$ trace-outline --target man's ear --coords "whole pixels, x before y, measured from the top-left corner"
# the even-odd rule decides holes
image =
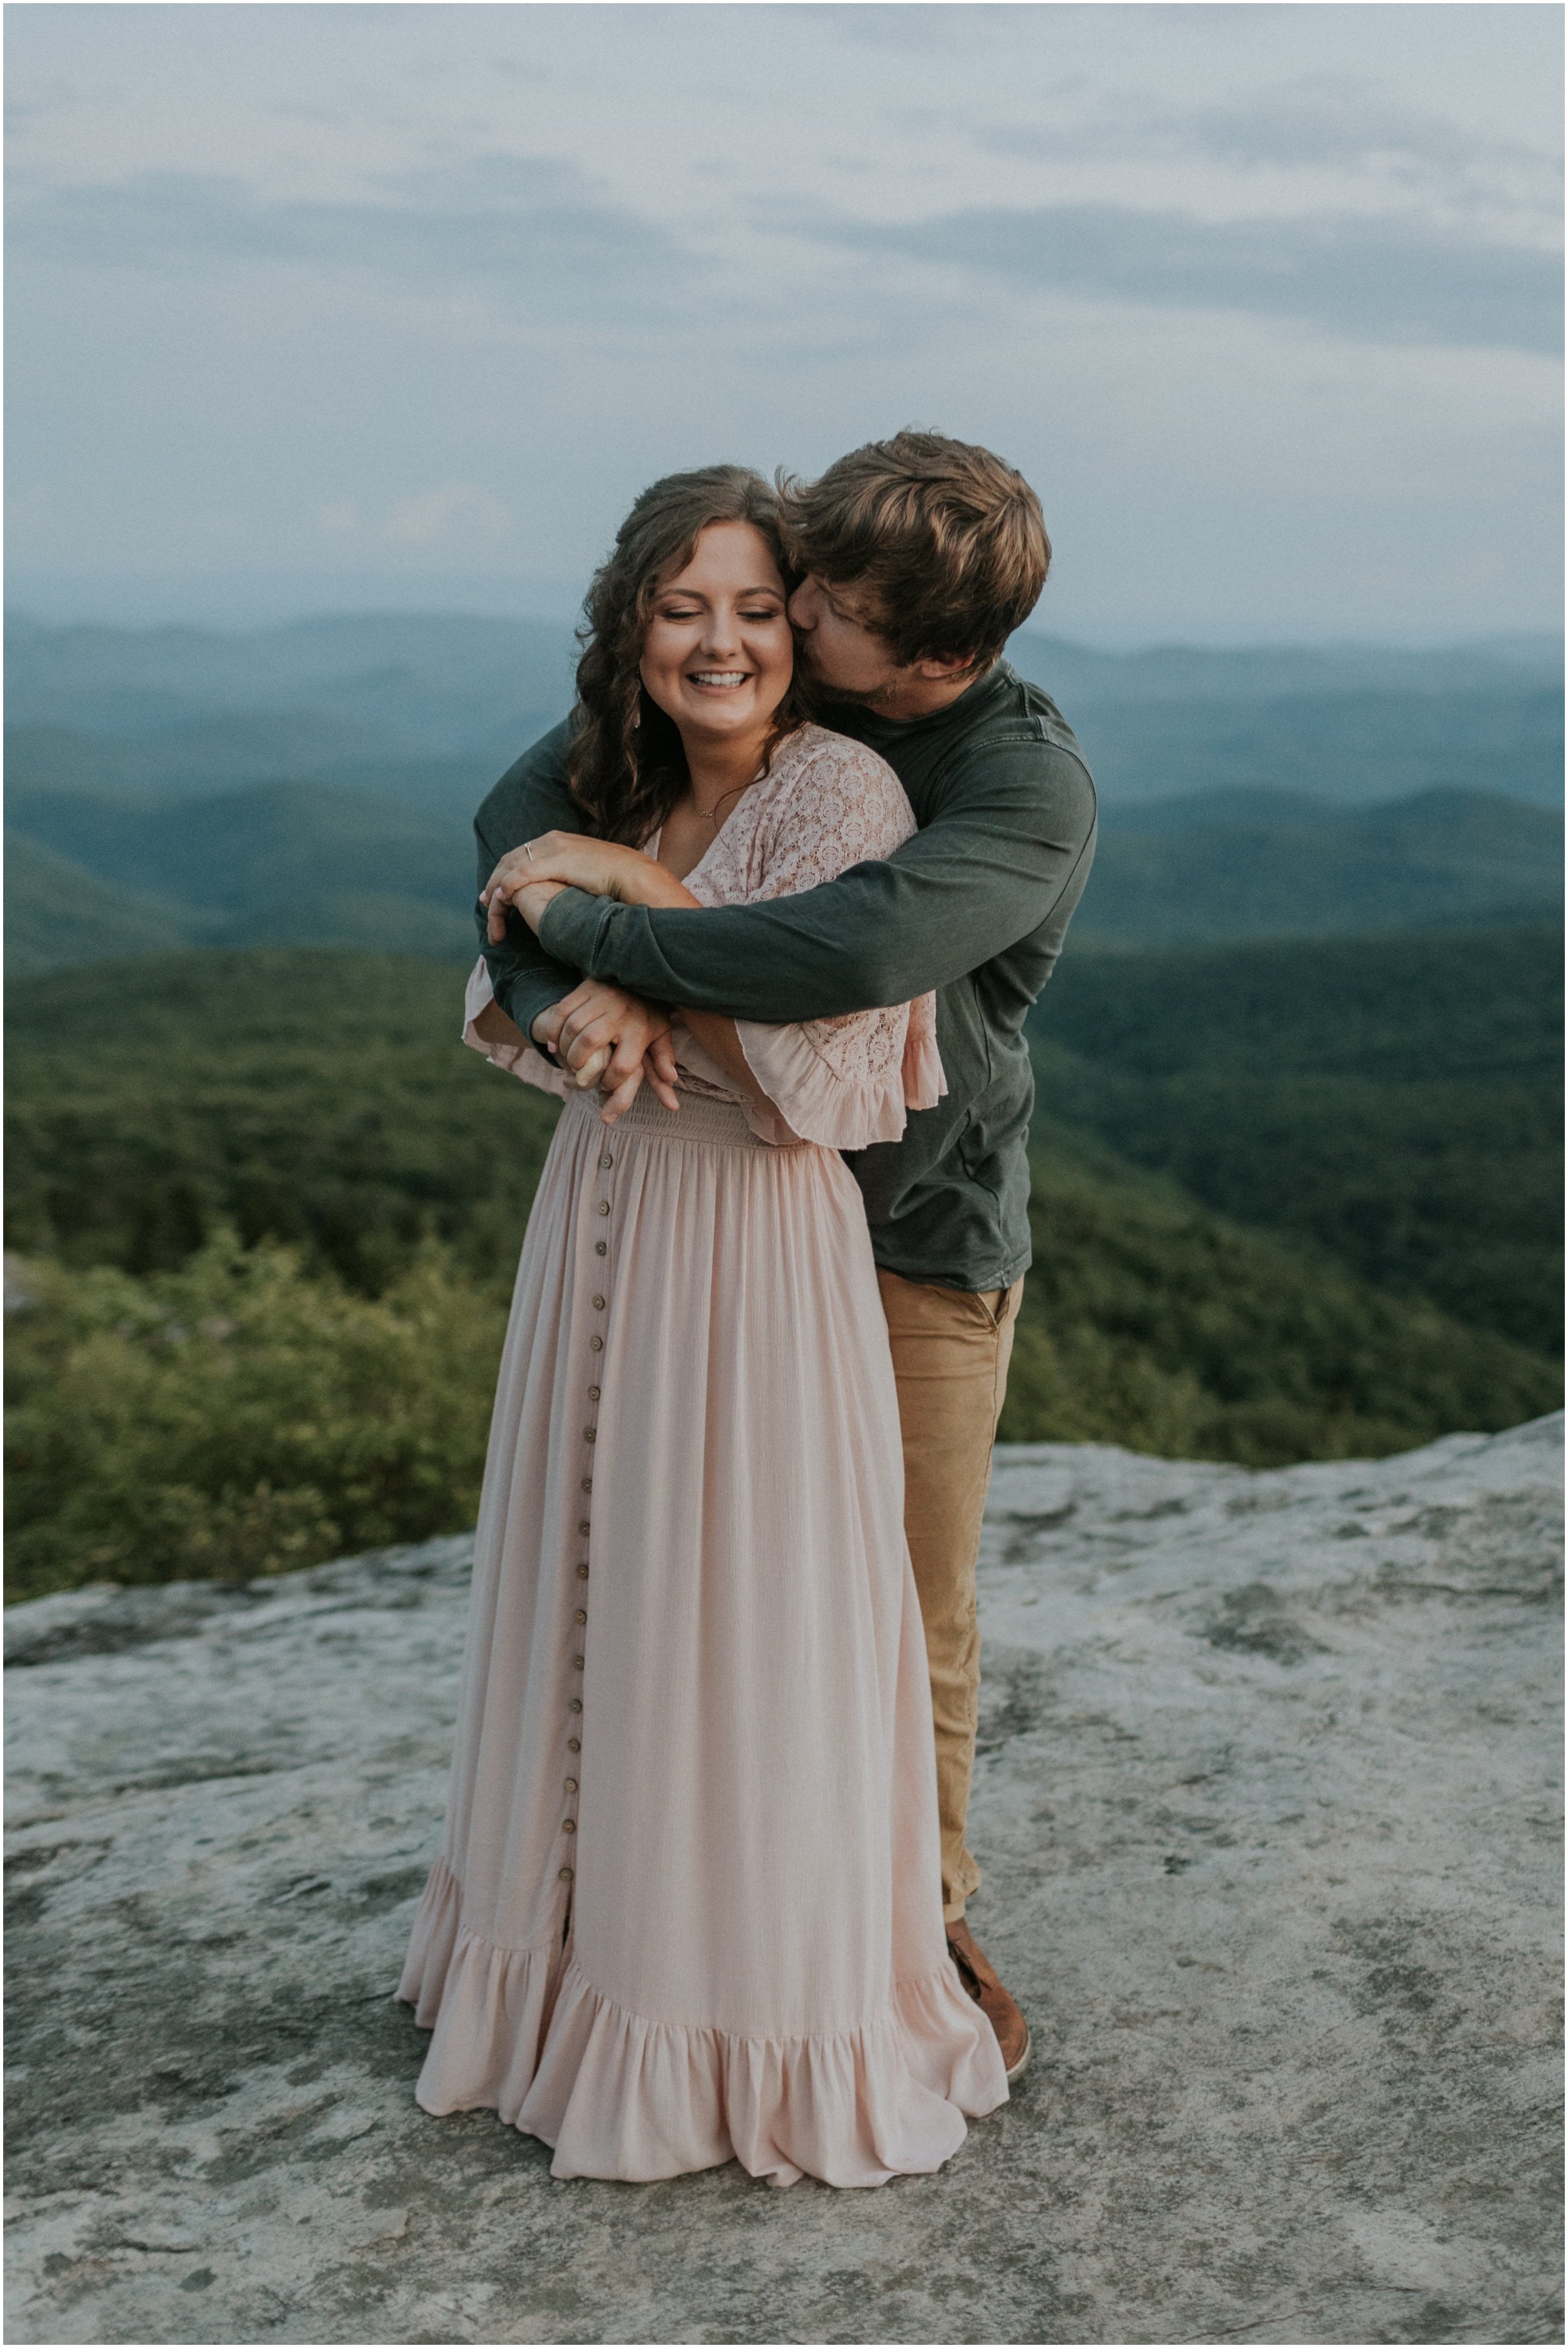
[[[959,657],[944,658],[923,659],[914,664],[915,672],[923,681],[941,684],[951,683],[978,671],[974,660]]]

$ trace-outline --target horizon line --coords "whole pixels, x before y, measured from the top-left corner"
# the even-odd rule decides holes
[[[569,636],[580,614],[538,608],[538,590],[549,582],[521,582],[512,608],[437,602],[294,602],[265,616],[195,616],[171,612],[137,617],[82,607],[71,612],[36,608],[55,599],[5,590],[5,624],[21,623],[57,633],[97,627],[129,635],[180,632],[201,635],[243,637],[317,623],[385,621],[553,627]],[[1176,652],[1188,654],[1364,652],[1408,654],[1497,650],[1510,645],[1563,649],[1565,630],[1544,623],[1467,630],[1412,628],[1381,633],[1340,632],[1331,635],[1284,631],[1276,633],[1181,635],[1160,631],[1159,623],[1131,624],[1108,633],[1071,632],[1031,614],[1013,635],[1033,637],[1092,655],[1115,659]],[[133,585],[131,576],[105,574],[104,584]],[[213,573],[211,580],[249,578],[256,574]],[[181,575],[192,585],[197,574]]]

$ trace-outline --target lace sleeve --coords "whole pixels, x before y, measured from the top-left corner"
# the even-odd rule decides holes
[[[572,1088],[566,1072],[538,1051],[495,1000],[489,966],[481,956],[469,977],[465,995],[462,1043],[484,1055],[492,1066],[561,1098],[565,1098]]]
[[[752,1072],[795,1136],[835,1148],[857,1148],[902,1137],[910,1109],[933,1107],[946,1088],[935,1042],[934,996],[781,1027],[738,1021],[738,1038]],[[798,893],[836,877],[855,863],[887,856],[916,830],[913,812],[892,768],[866,747],[837,735],[816,733],[807,756],[769,804],[750,847],[748,896],[752,901]]]

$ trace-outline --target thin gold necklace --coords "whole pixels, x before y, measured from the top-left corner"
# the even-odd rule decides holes
[[[750,786],[741,786],[721,794],[712,809],[703,809],[694,798],[692,803],[695,811],[700,818],[712,823],[723,821],[718,813],[727,799],[738,797]]]

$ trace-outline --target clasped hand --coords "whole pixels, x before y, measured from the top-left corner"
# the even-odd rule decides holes
[[[669,1014],[617,988],[586,979],[563,1000],[538,1015],[532,1025],[532,1039],[571,1070],[580,1089],[597,1086],[606,1095],[601,1121],[614,1125],[631,1105],[645,1077],[665,1108],[677,1112],[676,1073]]]
[[[493,944],[504,938],[506,911],[511,905],[537,934],[545,907],[562,887],[575,887],[591,894],[634,901],[647,900],[651,860],[631,846],[553,829],[510,851],[500,860],[479,899],[487,910],[487,937]]]
[[[607,1095],[603,1121],[613,1124],[631,1105],[645,1076],[665,1107],[678,1110],[670,1015],[618,988],[585,979],[573,993],[533,1022],[532,1039],[571,1068],[581,1089],[597,1085]],[[503,940],[509,906],[537,933],[545,907],[563,886],[629,902],[676,907],[696,902],[677,879],[643,851],[623,844],[553,829],[503,855],[479,896],[487,911],[487,937],[494,944]]]

